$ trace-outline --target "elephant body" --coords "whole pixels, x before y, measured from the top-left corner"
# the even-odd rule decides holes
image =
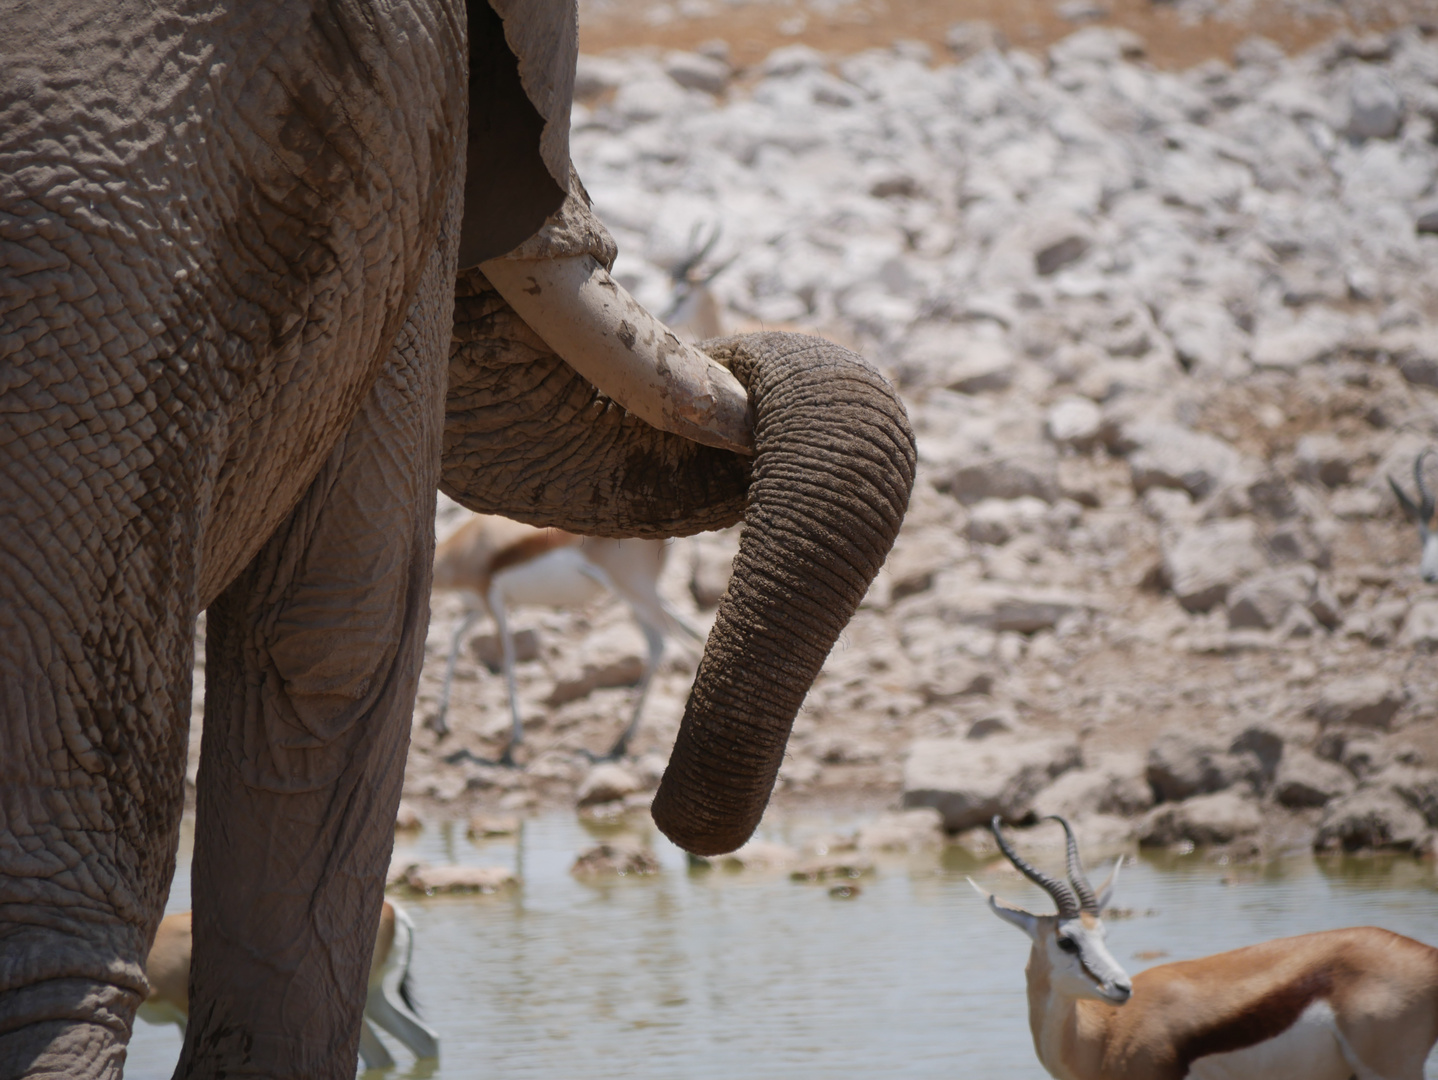
[[[17,0],[0,22],[0,515],[0,1076],[118,1076],[173,869],[182,804],[195,617],[207,609],[206,718],[198,783],[190,1021],[177,1075],[352,1076],[428,614],[436,486],[475,509],[595,534],[668,536],[764,517],[705,661],[657,815],[699,849],[743,842],[766,802],[795,708],[893,540],[913,477],[913,445],[901,407],[878,376],[825,343],[777,335],[715,344],[712,351],[751,389],[758,457],[706,447],[649,427],[571,371],[492,289],[477,265],[520,245],[528,256],[614,257],[567,166],[567,116],[574,58],[574,9],[564,2],[278,0],[226,7],[172,0]]]

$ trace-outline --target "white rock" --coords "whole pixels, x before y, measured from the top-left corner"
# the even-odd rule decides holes
[[[904,773],[904,807],[933,807],[941,813],[946,830],[953,832],[988,822],[995,813],[1009,818],[1023,816],[1033,797],[1057,776],[1081,763],[1078,743],[1065,737],[1026,737],[997,734],[978,742],[956,738],[915,740],[908,753]]]
[[[1314,716],[1324,725],[1345,725],[1386,729],[1406,700],[1406,696],[1400,687],[1396,687],[1387,676],[1379,672],[1335,681],[1325,686],[1312,710]]]
[[[1402,645],[1430,650],[1438,648],[1438,599],[1425,599],[1414,603],[1407,613],[1399,640]]]
[[[1131,447],[1128,457],[1134,489],[1141,494],[1150,487],[1159,486],[1182,488],[1195,498],[1202,498],[1222,484],[1234,480],[1240,475],[1242,460],[1238,452],[1221,439],[1171,422],[1152,420],[1123,425],[1122,440]]]
[[[1263,568],[1264,561],[1255,524],[1249,518],[1205,524],[1188,529],[1164,544],[1164,571],[1174,593],[1186,610],[1197,612],[1206,611],[1225,600],[1230,589],[1240,581]]]
[[[1346,130],[1351,137],[1363,139],[1373,138],[1386,139],[1396,135],[1402,123],[1404,109],[1399,93],[1389,77],[1381,69],[1368,65],[1360,65],[1355,69],[1349,89],[1350,114]]]
[[[1045,434],[1053,442],[1083,450],[1096,445],[1102,426],[1102,412],[1098,405],[1086,398],[1070,395],[1060,399],[1048,409],[1045,419]]]
[[[665,55],[664,68],[666,74],[682,87],[711,94],[718,94],[723,92],[732,74],[729,64],[719,59],[697,53],[677,51]]]
[[[641,790],[641,784],[630,771],[617,763],[609,762],[595,765],[580,785],[577,794],[577,802],[580,807],[616,801]]]
[[[1307,606],[1316,586],[1317,576],[1310,566],[1300,566],[1262,572],[1246,580],[1229,591],[1226,600],[1229,627],[1236,629],[1272,629],[1281,623],[1292,608]]]

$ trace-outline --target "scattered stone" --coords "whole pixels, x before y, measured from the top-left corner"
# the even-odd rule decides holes
[[[1005,544],[1016,535],[1033,532],[1043,527],[1049,506],[1042,500],[1030,497],[1013,499],[983,499],[970,508],[967,530],[968,538],[975,543],[997,545]]]
[[[1166,579],[1182,606],[1191,613],[1208,611],[1225,600],[1230,589],[1245,578],[1263,568],[1264,561],[1255,524],[1248,518],[1199,525],[1184,531],[1164,544],[1164,571]]]
[[[1154,486],[1180,488],[1196,499],[1202,499],[1222,483],[1237,476],[1240,470],[1241,456],[1228,444],[1213,436],[1161,421],[1145,421],[1123,427],[1122,443],[1129,445],[1128,456],[1134,490],[1140,494]]]
[[[1391,79],[1382,71],[1369,65],[1359,65],[1354,71],[1350,88],[1350,115],[1346,129],[1348,136],[1358,139],[1388,139],[1397,134],[1401,126],[1404,113],[1402,100]]]
[[[724,91],[732,74],[731,66],[723,60],[697,53],[673,52],[664,57],[664,72],[675,82],[686,88],[716,95]]]
[[[1077,822],[1093,813],[1130,818],[1146,812],[1154,803],[1153,789],[1145,778],[1143,756],[1136,753],[1112,753],[1101,757],[1088,767],[1067,771],[1033,798],[1032,809],[1039,816],[1059,815]]]
[[[857,847],[864,851],[899,851],[914,852],[939,848],[943,842],[943,819],[939,811],[931,807],[921,807],[894,813],[887,813],[857,830]]]
[[[1345,768],[1300,749],[1294,748],[1288,750],[1280,764],[1273,788],[1274,798],[1282,805],[1297,809],[1324,806],[1333,799],[1342,797],[1352,792],[1356,785],[1352,776]]]
[[[501,638],[496,634],[482,634],[470,639],[469,650],[471,655],[485,665],[492,675],[503,671],[503,648]],[[537,660],[541,654],[540,636],[535,629],[527,628],[511,634],[516,663],[527,663]]]
[[[502,867],[438,866],[417,865],[407,869],[404,881],[410,889],[430,895],[445,893],[474,893],[491,894],[505,888],[517,885],[519,880],[511,870]]]
[[[395,829],[399,831],[417,831],[423,828],[424,823],[422,818],[413,806],[407,800],[401,800],[396,812]]]
[[[580,853],[571,869],[571,873],[580,877],[617,876],[640,876],[658,873],[661,867],[657,856],[648,848],[638,844],[615,841],[598,844]]]
[[[972,505],[984,499],[1015,499],[1029,496],[1051,503],[1059,496],[1053,463],[1047,460],[1020,458],[995,458],[989,460],[960,465],[938,480],[936,487],[965,505]]]
[[[1300,437],[1296,449],[1299,475],[1310,482],[1320,483],[1329,488],[1336,488],[1348,483],[1350,479],[1350,454],[1339,439],[1329,434],[1311,434]]]
[[[1308,565],[1260,572],[1230,590],[1227,596],[1227,611],[1229,627],[1235,629],[1252,628],[1268,630],[1279,626],[1293,608],[1307,606],[1317,584],[1317,575]]]
[[[799,860],[799,853],[786,845],[758,840],[751,840],[735,851],[709,860],[725,868],[748,870],[786,869]]]
[[[1023,816],[1034,796],[1058,776],[1081,763],[1078,743],[1062,737],[1027,738],[997,733],[979,742],[966,739],[924,739],[913,742],[904,767],[904,807],[934,807],[941,813],[945,830],[956,832],[988,821],[997,813],[1010,820]]]
[[[479,814],[470,818],[468,825],[468,836],[475,839],[487,839],[513,836],[519,833],[521,826],[521,819],[514,815],[497,815]]]
[[[641,784],[634,774],[622,765],[612,762],[596,764],[581,783],[577,793],[577,805],[582,807],[622,800],[628,796],[641,790]]]
[[[1186,728],[1176,728],[1164,732],[1155,740],[1148,753],[1145,776],[1158,802],[1175,802],[1199,795],[1222,791],[1240,782],[1261,779],[1261,765],[1255,757],[1231,753],[1205,735]]]
[[[831,897],[838,899],[851,899],[861,895],[862,889],[858,884],[844,883],[834,885],[829,888],[828,893]]]
[[[868,857],[860,855],[828,856],[807,860],[791,871],[791,880],[803,882],[822,882],[837,879],[857,878],[874,873],[874,864]]]
[[[598,689],[627,687],[637,685],[643,676],[644,660],[638,654],[626,653],[598,663],[584,663],[577,673],[559,677],[544,703],[551,708],[558,708],[570,702],[584,698]]]
[[[1341,850],[1352,852],[1362,850],[1412,850],[1418,846],[1426,834],[1426,824],[1422,814],[1406,803],[1401,796],[1390,788],[1365,786],[1328,804],[1314,840],[1314,847],[1320,851]]]
[[[1427,825],[1438,828],[1438,770],[1428,769],[1404,765],[1395,765],[1383,771],[1378,779],[1423,816]]]
[[[1165,846],[1185,842],[1200,846],[1226,844],[1258,832],[1263,825],[1263,817],[1256,802],[1228,790],[1194,797],[1179,803],[1165,803],[1156,807],[1145,816],[1138,829],[1139,843],[1145,846]]]
[[[1086,397],[1067,396],[1060,399],[1051,406],[1046,414],[1045,433],[1051,441],[1062,446],[1069,446],[1079,450],[1088,450],[1097,444],[1102,427],[1102,410]]]
[[[1401,688],[1394,687],[1386,676],[1375,673],[1331,682],[1324,689],[1312,709],[1313,716],[1323,725],[1347,725],[1387,730],[1406,699]]]
[[[1425,599],[1417,602],[1409,609],[1403,621],[1403,628],[1398,642],[1406,646],[1427,651],[1438,649],[1438,599]]]

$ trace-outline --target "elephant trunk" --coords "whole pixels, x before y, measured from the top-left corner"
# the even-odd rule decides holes
[[[731,585],[719,609],[670,764],[653,807],[656,823],[680,845],[701,855],[733,850],[749,837],[767,805],[796,712],[836,638],[859,604],[898,533],[913,481],[916,453],[904,408],[887,382],[857,357],[825,340],[772,332],[710,342],[702,350],[730,370],[744,388],[754,417],[754,457],[708,446],[653,427],[617,405],[563,362],[474,269],[458,279],[441,488],[469,508],[578,532],[610,536],[676,536],[745,522]]]
[[[897,536],[913,483],[916,454],[905,410],[887,381],[851,354],[823,340],[786,334],[766,333],[705,343],[705,352],[731,369],[748,390],[755,411],[755,460],[740,544],[729,588],[720,605],[670,761],[653,805],[655,823],[678,845],[699,854],[718,854],[741,846],[757,826],[773,789],[796,713],[838,636],[856,610]]]

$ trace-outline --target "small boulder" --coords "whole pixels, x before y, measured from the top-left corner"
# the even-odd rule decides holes
[[[935,484],[938,490],[953,497],[966,506],[987,498],[1008,499],[1031,497],[1051,503],[1059,496],[1055,464],[1047,459],[1023,457],[996,457],[985,460],[967,462],[939,475]]]
[[[1096,814],[1132,817],[1147,811],[1154,804],[1154,793],[1144,774],[1144,760],[1141,754],[1120,752],[1102,755],[1091,765],[1065,773],[1033,798],[1033,811],[1040,816],[1056,815],[1076,819]]]
[[[580,877],[611,876],[640,876],[659,873],[660,863],[653,851],[641,845],[614,841],[599,844],[584,851],[577,857],[570,873]]]
[[[1403,622],[1403,628],[1398,640],[1400,644],[1426,651],[1438,650],[1438,599],[1425,599],[1414,603],[1408,612]]]
[[[1406,803],[1399,794],[1390,788],[1365,785],[1346,796],[1334,800],[1328,804],[1314,842],[1315,849],[1348,851],[1389,849],[1412,850],[1423,840],[1427,825],[1422,814]]]
[[[476,839],[485,839],[512,836],[519,832],[521,825],[520,819],[514,815],[475,815],[469,820],[467,833],[469,837]]]
[[[933,807],[942,815],[944,828],[953,832],[988,822],[996,813],[1011,819],[1023,816],[1034,796],[1056,777],[1081,764],[1078,742],[1064,737],[1026,737],[997,733],[980,741],[956,738],[918,739],[911,746],[905,763],[903,804],[906,808]]]
[[[803,882],[818,882],[856,878],[873,873],[875,868],[872,860],[865,855],[832,855],[817,857],[806,861],[791,871],[791,879]]]
[[[1166,803],[1156,807],[1145,816],[1138,829],[1139,842],[1145,846],[1164,846],[1184,842],[1200,845],[1226,844],[1259,831],[1262,825],[1262,814],[1257,803],[1234,792],[1225,791],[1194,797],[1179,803]]]
[[[1206,736],[1187,728],[1174,728],[1159,735],[1150,748],[1145,769],[1145,776],[1158,802],[1176,802],[1199,795],[1222,791],[1241,781],[1258,782],[1261,778],[1259,763],[1255,757],[1232,754]]]
[[[795,850],[782,844],[752,839],[734,852],[713,858],[711,862],[726,868],[749,870],[784,869],[798,861],[799,855]]]
[[[423,828],[423,820],[413,806],[405,800],[401,800],[396,812],[395,829],[399,831],[417,831]]]
[[[1387,139],[1397,134],[1402,124],[1404,109],[1402,100],[1390,77],[1378,67],[1366,64],[1355,67],[1349,90],[1350,113],[1345,133],[1356,139]]]
[[[1004,544],[1017,535],[1035,531],[1043,526],[1048,508],[1046,503],[1034,497],[1024,497],[1016,499],[983,499],[970,508],[967,529],[968,539],[975,543],[994,545]]]
[[[416,865],[407,869],[405,881],[410,888],[428,895],[444,893],[494,893],[503,888],[518,884],[518,879],[512,871],[503,867],[435,866]]]
[[[1205,612],[1223,602],[1231,589],[1245,578],[1263,569],[1265,560],[1259,545],[1257,530],[1252,520],[1246,518],[1213,522],[1192,527],[1165,541],[1163,559],[1164,574],[1180,604],[1190,612]]]
[[[582,782],[577,793],[577,805],[583,807],[623,800],[628,796],[641,790],[641,783],[625,766],[610,762],[595,765]]]
[[[1307,605],[1317,585],[1317,574],[1310,566],[1301,565],[1286,568],[1259,572],[1231,589],[1227,597],[1227,611],[1229,627],[1235,629],[1272,629],[1280,625],[1291,609]]]
[[[857,847],[865,851],[895,851],[916,852],[940,847],[943,842],[943,817],[937,809],[930,807],[920,807],[899,812],[884,814],[866,825],[860,827],[857,834]]]
[[[1422,815],[1429,826],[1438,827],[1438,770],[1399,765],[1395,765],[1384,771],[1376,780],[1386,786]]]
[[[1394,686],[1388,677],[1379,672],[1335,681],[1327,685],[1312,708],[1312,714],[1323,725],[1345,725],[1386,730],[1406,700],[1402,689]]]
[[[685,88],[716,95],[722,93],[733,73],[729,64],[718,58],[697,53],[676,51],[668,54],[664,60],[664,72],[675,82]]]
[[[1061,446],[1069,446],[1079,450],[1091,449],[1097,443],[1102,429],[1103,417],[1099,406],[1087,398],[1076,396],[1067,396],[1060,399],[1048,409],[1045,420],[1045,434],[1053,442]]]
[[[1236,477],[1241,472],[1241,457],[1235,449],[1217,437],[1185,428],[1175,423],[1160,421],[1140,421],[1123,426],[1119,442],[1126,448],[1135,493],[1141,494],[1151,487],[1170,487],[1185,490],[1195,499],[1201,499],[1225,482]]]
[[[1297,442],[1296,453],[1299,475],[1310,482],[1333,488],[1347,484],[1350,479],[1351,454],[1339,439],[1329,434],[1309,434],[1301,437]]]
[[[1294,748],[1287,752],[1279,766],[1273,789],[1274,798],[1282,805],[1296,809],[1324,806],[1334,799],[1346,796],[1354,790],[1356,785],[1352,775],[1341,766],[1303,750]]]

